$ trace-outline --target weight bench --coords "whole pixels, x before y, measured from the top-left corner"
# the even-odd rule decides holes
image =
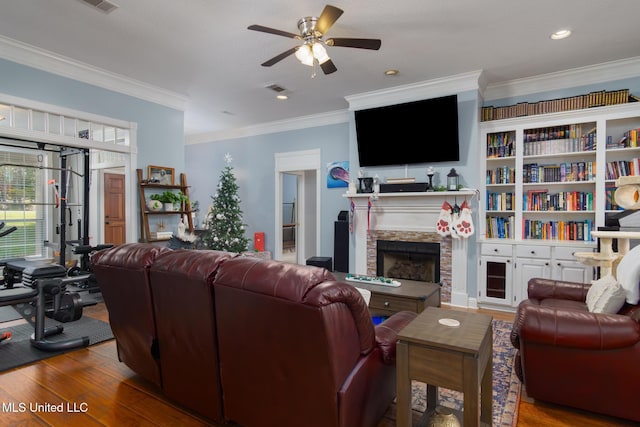
[[[31,344],[38,349],[45,351],[60,351],[89,346],[89,337],[87,336],[57,341],[47,341],[47,337],[63,333],[64,327],[60,324],[47,328],[45,326],[46,298],[48,294],[55,298],[65,290],[66,282],[73,281],[69,278],[55,277],[59,266],[64,271],[64,267],[51,264],[29,263],[27,260],[25,264],[19,261],[6,263],[9,265],[13,263],[12,268],[21,270],[23,278],[28,278],[25,283],[24,279],[20,285],[14,285],[10,288],[0,290],[0,305],[13,305],[23,303],[31,303],[35,301],[35,320],[34,333],[31,337]]]

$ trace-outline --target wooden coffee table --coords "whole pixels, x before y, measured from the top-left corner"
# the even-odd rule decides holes
[[[427,409],[424,414],[425,419],[437,405],[437,386],[464,392],[463,426],[492,425],[492,350],[493,336],[491,316],[482,314],[428,307],[399,333],[396,351],[397,377],[397,426],[411,427],[411,381],[415,380],[427,383]],[[441,323],[454,323],[459,321],[459,326],[448,326]]]
[[[399,311],[412,311],[418,313],[422,312],[426,306],[440,307],[441,302],[441,284],[426,282],[409,280],[405,279],[396,279],[401,282],[401,286],[397,287],[370,284],[361,282],[345,281],[346,273],[334,272],[333,275],[338,280],[357,287],[367,289],[371,291],[371,299],[369,303],[369,308],[372,313],[379,315],[391,315]]]

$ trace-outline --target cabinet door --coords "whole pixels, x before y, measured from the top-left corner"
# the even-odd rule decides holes
[[[513,282],[513,265],[511,257],[491,256],[482,256],[480,263],[480,273],[481,281],[479,288],[479,301],[508,306],[512,306],[513,294],[512,288]]]
[[[519,258],[516,260],[515,273],[516,280],[514,284],[514,306],[518,306],[519,302],[527,298],[527,288],[529,279],[534,278],[551,278],[551,266],[549,260],[524,258],[523,258]]]
[[[558,280],[585,283],[590,283],[593,279],[593,267],[585,265],[577,261],[561,260],[556,260],[553,265],[552,278]]]

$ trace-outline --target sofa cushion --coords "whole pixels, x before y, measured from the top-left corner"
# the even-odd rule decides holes
[[[613,275],[608,275],[600,279],[593,282],[587,293],[586,300],[587,306],[589,311],[595,313],[608,313],[612,314],[617,313],[624,304],[626,297],[625,291]]]
[[[637,304],[640,300],[640,244],[630,250],[622,259],[617,266],[616,275],[617,280],[626,291],[626,302],[633,305]]]

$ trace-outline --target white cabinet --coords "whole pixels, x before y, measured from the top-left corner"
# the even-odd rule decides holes
[[[478,291],[478,305],[496,309],[514,310],[522,300],[527,298],[527,286],[530,278],[546,278],[587,283],[593,279],[593,268],[577,261],[572,253],[590,251],[590,246],[554,246],[542,243],[514,242],[513,244],[497,243],[481,243],[480,276]]]

